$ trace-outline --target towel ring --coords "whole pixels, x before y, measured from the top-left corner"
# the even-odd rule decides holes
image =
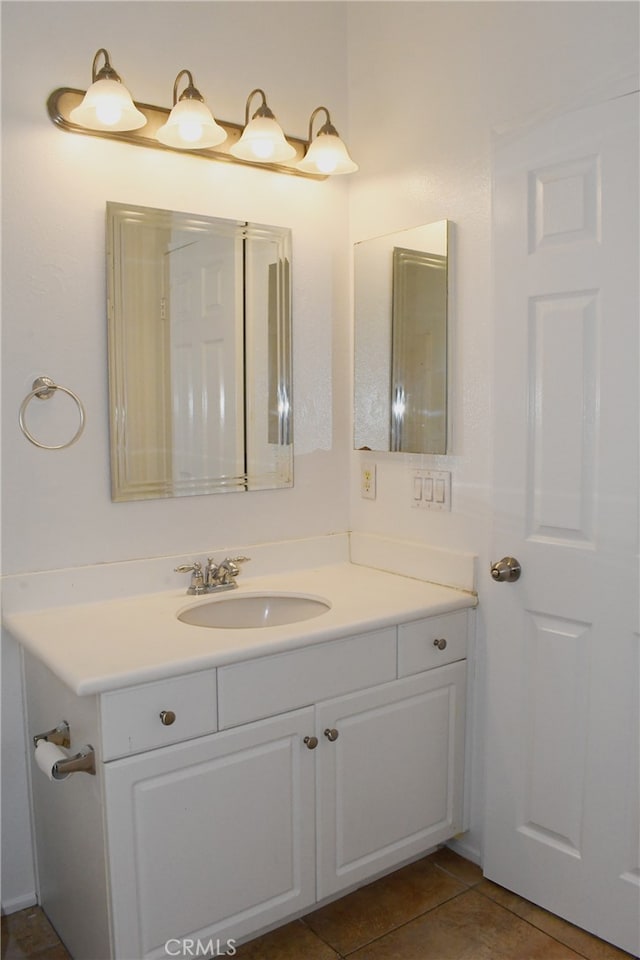
[[[46,376],[40,376],[33,381],[31,392],[24,398],[19,411],[19,422],[20,428],[26,439],[39,448],[50,450],[63,449],[68,447],[77,441],[83,431],[85,423],[85,412],[82,403],[77,395],[70,389],[56,383]],[[27,406],[34,397],[44,401],[51,398],[58,389],[67,394],[77,405],[80,421],[77,431],[69,441],[55,445],[48,445],[41,442],[34,437],[27,428],[24,418]]]

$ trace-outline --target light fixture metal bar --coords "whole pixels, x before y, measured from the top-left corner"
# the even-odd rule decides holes
[[[296,154],[290,161],[277,163],[247,161],[233,156],[229,151],[242,135],[243,125],[217,119],[216,122],[227,132],[227,140],[215,147],[180,150],[167,146],[156,139],[156,131],[166,122],[170,109],[133,101],[136,107],[147,119],[146,125],[138,130],[124,131],[95,130],[86,128],[74,123],[69,119],[70,111],[81,103],[86,91],[64,87],[53,91],[47,101],[48,114],[54,124],[65,131],[126,142],[131,144],[183,154],[195,155],[211,160],[236,163],[309,179],[322,180],[328,179],[325,175],[305,172],[294,165],[304,157],[308,144],[305,140],[286,135],[287,140],[296,149]]]

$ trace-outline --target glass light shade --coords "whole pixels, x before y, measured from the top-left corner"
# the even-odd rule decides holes
[[[201,101],[194,99],[184,99],[177,102],[173,108],[165,124],[159,128],[156,134],[158,140],[164,144],[172,147],[184,149],[192,149],[215,146],[221,144],[227,137],[226,131],[216,122],[207,106]]]
[[[286,141],[283,131],[276,120],[266,117],[256,117],[247,124],[239,141],[230,148],[230,153],[237,158],[257,162],[279,162],[291,159],[297,154],[294,147]]]
[[[124,131],[138,129],[144,126],[148,119],[135,107],[130,94],[123,84],[113,79],[104,78],[96,81],[88,89],[81,104],[72,110],[69,115],[72,122],[84,127],[97,130]]]
[[[303,160],[298,163],[297,167],[305,172],[329,175],[345,174],[357,171],[359,167],[350,157],[343,141],[339,136],[331,134],[319,134],[311,143]]]

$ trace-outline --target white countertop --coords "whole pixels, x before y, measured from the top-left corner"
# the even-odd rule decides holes
[[[217,594],[195,597],[186,596],[185,589],[7,615],[5,625],[21,644],[44,663],[77,695],[89,695],[253,658],[468,607],[476,606],[475,594],[350,563],[341,563],[279,574],[239,578],[237,590],[220,593],[220,597],[238,597],[248,593],[275,592],[309,595],[329,600],[332,608],[314,619],[286,625],[244,629],[223,629],[192,626],[177,620],[177,614],[192,604],[212,601]]]

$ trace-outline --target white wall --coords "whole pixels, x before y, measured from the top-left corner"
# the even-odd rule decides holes
[[[348,439],[348,260],[345,181],[316,182],[63,133],[46,117],[45,100],[55,87],[88,87],[94,52],[103,45],[136,100],[169,106],[175,75],[187,67],[217,117],[243,123],[246,97],[255,86],[263,88],[286,133],[305,138],[310,112],[326,103],[340,128],[346,130],[346,12],[340,3],[134,2],[5,3],[2,10],[4,239],[3,320],[3,575],[154,556],[208,553],[235,544],[303,537],[348,529],[348,493],[345,461]],[[295,485],[291,490],[117,504],[110,501],[105,295],[105,205],[108,200],[291,226],[293,250]],[[3,638],[3,753],[3,905],[21,906],[33,889],[17,664],[11,639]],[[18,431],[18,409],[35,376],[45,374],[78,393],[87,410],[87,425],[81,440],[70,449],[52,452],[36,449]],[[57,418],[48,418],[39,435],[48,443],[61,442],[49,432]],[[66,399],[55,396],[61,419]]]
[[[5,237],[4,328],[4,431],[5,435],[4,574],[211,549],[235,539],[256,542],[346,529],[348,498],[341,478],[347,427],[341,412],[348,401],[345,373],[348,318],[345,295],[348,273],[344,182],[316,182],[62,133],[45,116],[45,99],[56,86],[87,87],[94,50],[103,45],[137,100],[169,104],[175,75],[185,66],[192,70],[196,84],[221,118],[243,122],[246,96],[254,86],[262,86],[286,131],[304,137],[312,108],[326,101],[345,125],[345,14],[341,5],[314,3],[20,3],[5,4],[3,20]],[[212,496],[126,504],[110,502],[107,414],[104,224],[107,199],[290,226],[293,232],[294,390],[296,409],[296,483],[292,490],[223,497]],[[77,392],[87,409],[87,426],[79,444],[55,453],[35,449],[18,432],[17,409],[36,375],[46,374]]]
[[[494,134],[504,135],[546,113],[555,113],[637,87],[638,55],[638,4],[623,2],[384,2],[349,4],[349,38],[350,148],[361,169],[350,185],[350,223],[352,242],[446,218],[452,221],[453,445],[450,457],[352,453],[351,528],[423,541],[435,546],[470,551],[480,557],[477,701],[473,727],[475,735],[472,822],[468,852],[477,856],[481,849],[482,783],[482,657],[484,642],[482,594],[488,580],[492,483],[491,405],[509,401],[491,394],[492,317],[491,198],[491,153]],[[411,469],[418,467],[452,470],[452,513],[440,513],[411,509]],[[359,498],[360,463],[377,463],[377,500]]]

